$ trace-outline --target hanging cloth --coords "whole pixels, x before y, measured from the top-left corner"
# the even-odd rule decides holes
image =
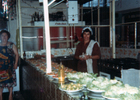
[[[20,40],[19,33],[19,29],[17,29],[16,32],[16,45],[17,49],[20,49]]]

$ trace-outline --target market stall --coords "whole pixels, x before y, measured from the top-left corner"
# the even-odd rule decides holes
[[[36,100],[79,100],[86,97],[91,100],[93,99],[102,100],[108,100],[112,99],[119,100],[123,100],[129,98],[129,100],[139,100],[140,93],[140,89],[136,87],[133,87],[127,84],[123,84],[122,82],[115,79],[110,79],[102,77],[97,77],[97,75],[96,74],[86,73],[77,72],[72,69],[68,68],[69,67],[64,66],[65,76],[65,84],[60,83],[58,77],[59,70],[60,64],[53,62],[51,62],[52,68],[52,72],[50,73],[46,73],[45,63],[45,59],[27,59],[26,61],[21,59],[21,87],[22,93],[25,98]],[[28,92],[28,96],[27,94]]]
[[[50,78],[48,74],[53,72],[55,70],[58,75],[58,70],[59,64],[54,64],[58,67],[53,66],[54,63],[51,62],[51,51],[53,51],[50,47],[50,38],[48,14],[48,2],[44,0],[44,6],[45,4],[44,9],[45,22],[44,20],[45,28],[45,36],[46,40],[45,43],[46,47],[45,51],[46,59],[34,60],[25,60],[27,61],[22,60],[21,67],[21,87],[23,94],[26,98],[30,98],[36,100],[67,100],[80,99],[84,95],[85,98],[86,94],[83,94],[89,92],[88,97],[88,98],[93,99],[103,99],[118,98],[122,99],[131,97],[133,99],[137,100],[138,97],[139,99],[139,90],[138,88],[123,84],[122,82],[116,80],[112,80],[105,78],[101,77],[97,77],[93,75],[86,77],[88,80],[85,79],[84,82],[89,82],[87,81],[93,82],[93,84],[83,83],[83,80],[80,80],[79,81],[80,77],[72,82],[68,77],[65,81],[65,83],[77,83],[83,86],[81,87],[83,88],[78,89],[78,94],[75,95],[77,96],[70,95],[65,89],[64,90],[62,85],[61,90],[58,82],[58,80],[53,77]],[[116,55],[115,48],[115,25],[114,20],[115,22],[114,10],[115,0],[113,0],[112,3],[113,11],[112,9],[113,15],[111,15],[110,20],[114,23],[110,24],[110,34],[111,32],[110,39],[110,46],[112,50],[113,51],[108,53],[112,53],[112,58],[115,58],[115,53]],[[64,57],[63,53],[57,52],[58,51],[64,51],[62,50],[56,50],[57,60],[58,59],[59,59],[58,55]],[[23,49],[22,40],[21,38],[21,46],[20,50],[21,56],[22,58]],[[118,75],[115,76],[121,77],[121,73],[118,69],[120,68],[116,69],[112,69],[116,71],[117,71]],[[20,37],[22,38],[22,27],[20,27]],[[68,69],[66,69],[65,73],[67,73],[67,74],[69,78],[69,75],[66,71],[70,70],[70,73],[74,70]],[[118,91],[116,94],[116,90],[119,90],[117,89],[124,90],[126,91]],[[127,91],[127,89],[134,90],[134,92]],[[74,74],[69,74],[73,78],[72,76],[76,76]],[[98,23],[98,27],[103,27],[99,25],[101,23]],[[42,51],[37,51],[39,52],[34,52],[34,54],[33,55],[37,53]],[[97,88],[97,84],[101,86]],[[27,93],[31,95],[27,97]],[[121,98],[118,94],[122,94]],[[80,73],[82,77],[82,75],[84,73]],[[114,91],[111,94],[110,91]],[[76,77],[78,73],[79,72],[77,72]],[[109,90],[106,89],[109,88]],[[20,14],[20,9],[19,12]],[[103,76],[106,74],[102,75]],[[105,88],[100,88],[103,87]]]

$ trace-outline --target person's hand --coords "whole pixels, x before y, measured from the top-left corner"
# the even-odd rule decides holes
[[[80,57],[78,58],[82,61],[86,59],[84,57]]]
[[[17,69],[17,64],[14,64],[14,69]]]
[[[90,59],[90,55],[86,55],[83,57],[79,57],[79,59],[83,61],[84,60]]]
[[[85,60],[90,59],[90,55],[85,55]]]

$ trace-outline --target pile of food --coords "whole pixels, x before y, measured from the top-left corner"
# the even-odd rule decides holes
[[[73,73],[71,73],[67,74],[67,78],[71,80],[72,79],[74,79],[76,82],[77,83],[84,85],[86,85],[87,89],[87,90],[91,91],[95,93],[102,93],[102,96],[105,98],[115,100],[140,100],[140,88],[134,87],[127,84],[123,84],[122,82],[115,79],[110,79],[102,77],[98,77],[94,74],[87,73],[83,73],[78,72],[78,73],[71,74]]]
[[[108,89],[108,91],[106,88],[106,90],[102,95],[107,98],[117,98],[119,100],[140,100],[140,89],[139,89],[135,87],[133,87],[127,84],[124,85],[124,84],[117,83],[116,85],[111,85]]]
[[[63,84],[59,87],[63,90],[66,91],[77,91],[82,89],[84,87],[80,84],[76,83],[77,84],[71,83],[69,84]]]

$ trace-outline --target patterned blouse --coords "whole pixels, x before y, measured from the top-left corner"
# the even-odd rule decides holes
[[[15,55],[13,49],[13,43],[9,43],[11,44],[8,46],[0,46],[0,87],[12,87],[15,82],[15,76],[14,73],[15,75],[15,70],[13,68],[15,61]]]

